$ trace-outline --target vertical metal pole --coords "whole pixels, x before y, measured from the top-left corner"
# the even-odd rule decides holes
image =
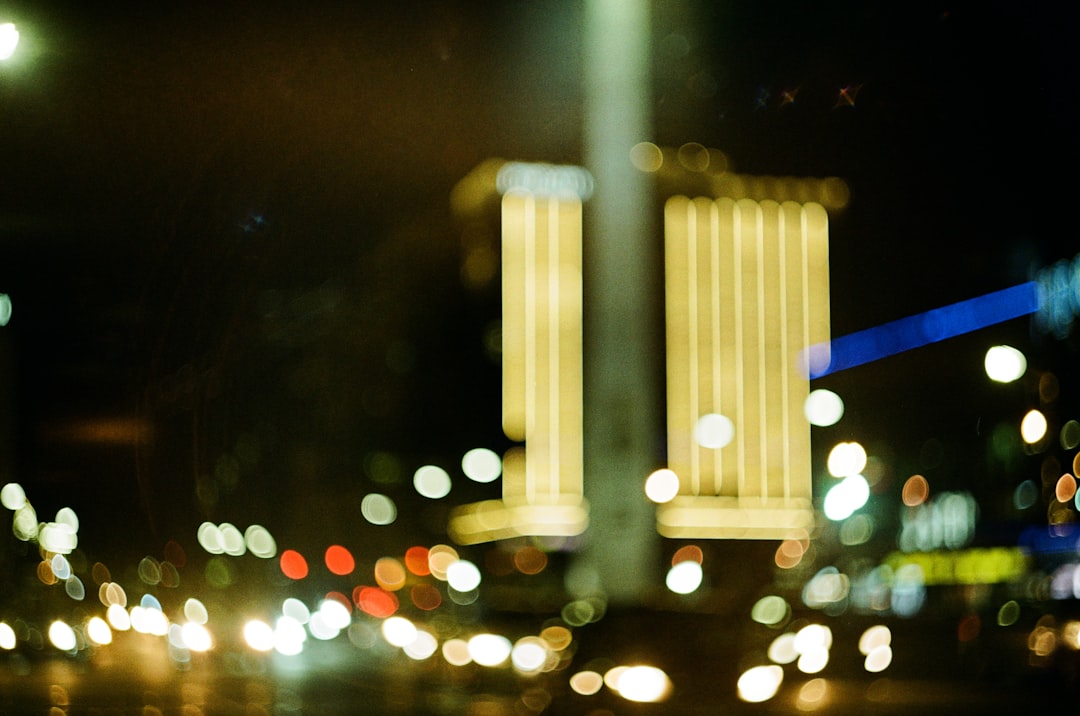
[[[657,580],[659,544],[652,507],[643,494],[644,479],[658,466],[655,448],[663,425],[658,420],[657,378],[664,368],[654,349],[658,332],[652,324],[662,302],[656,285],[655,249],[650,250],[656,221],[648,177],[632,166],[629,152],[636,143],[650,139],[650,12],[647,0],[586,0],[584,30],[584,161],[596,180],[593,198],[586,206],[584,252],[584,354],[585,366],[584,429],[585,495],[590,504],[590,526],[572,575],[586,573],[595,577],[612,605],[637,603]]]

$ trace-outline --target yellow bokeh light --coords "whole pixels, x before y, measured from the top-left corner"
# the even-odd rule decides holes
[[[1032,445],[1039,442],[1045,437],[1048,425],[1045,416],[1038,410],[1032,409],[1022,418],[1020,429],[1022,439],[1028,444]]]
[[[859,642],[859,651],[864,655],[868,655],[876,648],[880,646],[887,646],[891,644],[891,631],[887,626],[881,625],[875,625],[865,630],[860,637]]]
[[[411,621],[403,617],[397,616],[393,616],[384,620],[381,629],[383,636],[387,642],[393,646],[400,647],[406,646],[416,639],[417,633],[417,628]]]
[[[738,695],[741,700],[753,703],[759,703],[771,699],[778,691],[783,679],[783,670],[778,665],[767,665],[750,668],[739,677],[737,684]]]
[[[62,651],[71,651],[75,649],[77,645],[77,637],[73,629],[63,621],[57,620],[50,625],[48,632],[48,637],[53,646]]]
[[[630,149],[630,160],[634,167],[640,171],[651,173],[659,170],[663,164],[663,152],[657,145],[651,142],[640,142]]]
[[[796,703],[797,708],[801,711],[811,711],[816,710],[825,705],[829,689],[827,680],[823,678],[815,678],[808,681],[800,688]]]
[[[654,703],[664,700],[670,694],[672,686],[669,678],[663,670],[652,666],[639,665],[629,666],[619,673],[615,680],[617,693],[624,698],[631,701],[646,703]]]
[[[89,639],[95,643],[101,645],[106,645],[112,643],[112,631],[108,624],[104,619],[95,616],[88,621],[86,627],[86,634]]]
[[[569,682],[572,690],[579,694],[588,696],[598,693],[604,684],[604,679],[602,675],[597,672],[589,670],[574,673]]]
[[[867,454],[862,445],[857,442],[842,442],[835,445],[830,452],[827,459],[827,469],[832,476],[839,478],[851,476],[862,472],[867,465]]]
[[[875,673],[879,673],[885,670],[891,665],[893,654],[891,647],[888,645],[878,645],[867,654],[864,663],[864,667],[867,672]]]
[[[444,642],[441,649],[443,657],[448,663],[454,666],[464,666],[472,662],[472,658],[469,651],[468,643],[465,639],[455,638]]]
[[[12,627],[5,622],[0,622],[0,649],[11,650],[15,648],[16,644],[16,635]]]

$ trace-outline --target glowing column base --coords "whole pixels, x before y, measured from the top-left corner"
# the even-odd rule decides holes
[[[455,510],[449,524],[449,536],[456,542],[463,545],[474,544],[522,536],[574,536],[584,532],[588,524],[588,504],[580,498],[573,498],[562,504],[531,504],[523,502],[519,504],[502,500],[490,500],[469,504]]]
[[[680,496],[657,508],[657,529],[662,536],[670,538],[759,539],[785,539],[803,537],[814,524],[814,513],[811,500],[798,498],[777,498],[705,496]]]

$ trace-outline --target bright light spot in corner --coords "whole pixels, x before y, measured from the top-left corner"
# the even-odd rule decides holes
[[[632,666],[624,669],[618,676],[616,683],[616,689],[620,696],[628,700],[638,702],[651,703],[660,701],[667,697],[671,689],[671,683],[666,673],[661,669],[650,666]]]
[[[16,26],[12,23],[4,23],[0,25],[0,61],[9,59],[14,53],[18,45],[20,36]],[[0,294],[0,300],[7,299],[6,295]],[[2,312],[2,306],[0,306],[0,319],[4,318]],[[7,321],[0,320],[0,326]],[[10,307],[7,312],[10,314]]]
[[[16,635],[12,627],[5,622],[0,622],[0,649],[11,650],[15,648],[16,644]]]
[[[835,392],[825,389],[816,389],[809,394],[804,404],[804,413],[808,421],[813,425],[821,427],[826,427],[836,424],[844,415],[844,402]]]
[[[744,672],[739,678],[737,684],[739,698],[750,703],[759,703],[771,699],[778,691],[783,679],[783,671],[781,667],[776,665],[767,665],[754,667]]]
[[[994,381],[1004,383],[1012,382],[1023,376],[1027,367],[1026,358],[1022,352],[1010,346],[1004,345],[998,345],[990,348],[985,354],[984,367],[989,378]]]
[[[649,500],[659,504],[669,502],[678,495],[679,487],[679,477],[674,471],[665,468],[657,470],[650,474],[645,483],[645,493]]]
[[[28,503],[23,488],[17,483],[7,483],[0,490],[0,503],[6,508],[13,511],[21,508]]]
[[[690,560],[686,560],[673,565],[669,570],[666,577],[666,585],[669,590],[678,594],[690,594],[699,588],[703,580],[703,571],[700,563]]]
[[[1044,415],[1036,409],[1032,409],[1026,414],[1022,420],[1020,430],[1022,439],[1029,444],[1034,444],[1042,440],[1046,433],[1047,429],[1047,421]]]
[[[730,418],[720,414],[712,413],[701,416],[697,421],[694,428],[695,442],[702,447],[710,449],[719,449],[730,443],[734,436],[734,425]]]

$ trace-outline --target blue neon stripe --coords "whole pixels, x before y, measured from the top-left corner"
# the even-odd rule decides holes
[[[816,378],[979,329],[1036,312],[1039,308],[1039,292],[1036,282],[1032,281],[884,324],[835,339],[830,342],[831,360],[827,367],[810,373],[810,378]]]

